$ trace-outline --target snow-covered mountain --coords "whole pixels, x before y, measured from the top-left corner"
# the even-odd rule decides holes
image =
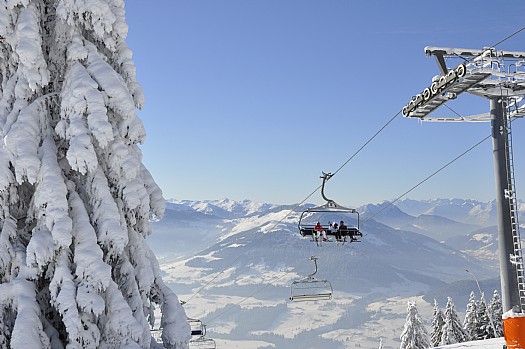
[[[369,204],[362,206],[356,209],[361,213],[363,220],[373,219],[374,220],[390,226],[396,228],[409,225],[416,219],[417,215],[410,215],[403,211],[395,205],[393,205],[389,202],[386,201],[380,204]]]
[[[245,348],[289,348],[302,347],[343,348],[345,341],[354,340],[366,347],[376,347],[382,332],[381,326],[397,326],[392,318],[399,317],[399,331],[403,327],[405,314],[392,314],[382,306],[371,306],[385,302],[403,303],[407,297],[418,297],[429,291],[444,287],[447,283],[469,278],[464,269],[485,277],[497,277],[497,271],[481,261],[450,246],[418,233],[392,227],[379,222],[382,212],[372,219],[368,218],[366,208],[376,210],[373,206],[365,207],[362,217],[363,242],[342,244],[327,242],[320,247],[298,234],[297,223],[300,212],[291,212],[293,206],[283,207],[267,204],[257,204],[249,201],[235,202],[228,200],[195,202],[180,200],[170,200],[165,219],[153,225],[154,234],[148,239],[154,250],[161,249],[166,258],[161,267],[166,274],[164,278],[182,300],[190,300],[186,306],[188,316],[200,318],[209,324],[209,334],[219,340],[242,341]],[[315,266],[308,258],[313,255],[318,256],[319,270],[316,276],[330,280],[334,290],[334,300],[324,302],[292,303],[288,301],[291,281],[308,276]],[[412,217],[393,205],[384,210],[383,220],[408,225],[417,223],[422,231],[432,231],[433,227],[443,223],[467,225],[445,217],[422,214]],[[393,327],[390,338],[384,338],[385,348],[398,346],[399,332]],[[377,328],[377,337],[364,329]],[[418,214],[412,201],[413,213]],[[430,210],[427,202],[422,202],[425,207]],[[168,246],[172,246],[171,260]],[[305,323],[304,318],[314,319]]]
[[[498,238],[497,240],[498,231],[497,227],[493,226],[480,229],[465,236],[464,235],[452,237],[444,242],[450,246],[454,246],[458,249],[464,252],[474,256],[479,259],[485,261],[494,265],[494,269],[499,267],[498,258]]]
[[[487,202],[480,202],[475,200],[453,199],[439,199],[421,200],[403,199],[395,203],[396,206],[408,214],[416,216],[423,215],[437,215],[462,223],[476,225],[482,227],[496,225],[497,221],[497,214],[496,201],[494,200]],[[520,209],[523,213],[523,205],[521,202]]]
[[[255,216],[262,213],[268,214],[275,210],[283,209],[276,205],[253,202],[248,200],[238,201],[226,199],[222,200],[207,200],[201,201],[179,200],[170,200],[166,202],[166,209],[164,218],[160,221],[152,222],[154,234],[149,238],[149,242],[158,257],[164,261],[191,256],[195,253],[206,248],[225,235],[235,230],[236,218]]]
[[[200,201],[180,200],[176,200],[172,199],[167,201],[167,208],[178,209],[175,207],[183,207],[190,208],[196,211],[221,218],[228,219],[245,216],[270,210],[277,206],[272,204],[260,203],[248,200],[238,201],[228,199],[216,200],[204,200]]]
[[[413,214],[408,214],[399,207],[388,202],[384,202],[380,204],[369,204],[359,208],[364,219],[373,219],[389,226],[393,228],[410,231],[425,235],[439,241],[443,241],[452,237],[460,235],[463,236],[482,227],[482,225],[462,223],[465,221],[476,221],[471,219],[468,212],[464,213],[460,220],[455,220],[449,217],[459,218],[452,208],[457,205],[453,203],[449,206],[445,205],[443,201],[435,202],[437,205],[433,206],[428,202],[423,201],[421,202],[412,200],[409,202],[402,203],[401,207],[405,206]],[[441,214],[434,213],[439,211]]]

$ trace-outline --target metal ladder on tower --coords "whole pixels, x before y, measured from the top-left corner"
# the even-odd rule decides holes
[[[512,121],[507,109],[505,117],[505,122],[507,138],[505,153],[506,153],[508,170],[508,187],[505,191],[505,198],[509,200],[513,244],[514,248],[514,254],[510,256],[511,263],[515,265],[516,269],[521,312],[525,312],[525,270],[523,260],[523,254],[519,230],[519,222],[517,200],[515,192],[515,186],[514,169],[512,145]]]

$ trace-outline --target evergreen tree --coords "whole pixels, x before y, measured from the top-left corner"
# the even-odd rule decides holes
[[[490,318],[487,311],[487,307],[483,293],[479,302],[478,301],[477,312],[478,325],[477,330],[477,338],[480,340],[492,338],[495,338]]]
[[[406,320],[403,331],[400,337],[401,341],[400,349],[425,349],[430,347],[428,337],[428,333],[418,313],[416,303],[409,301],[407,311],[408,312]]]
[[[478,331],[477,308],[477,303],[474,292],[471,292],[465,315],[465,318],[463,324],[463,329],[465,333],[467,341],[472,341],[478,339]]]
[[[437,301],[434,298],[434,304],[432,321],[431,328],[432,328],[430,342],[433,347],[439,346],[441,342],[442,332],[444,323],[443,314],[441,310],[438,305]]]
[[[185,314],[176,296],[161,280],[158,262],[144,240],[151,232],[149,218],[162,216],[164,211],[162,193],[142,163],[139,145],[145,138],[144,128],[135,111],[143,105],[143,94],[136,80],[135,67],[125,40],[127,33],[123,0],[0,0],[0,170],[0,347],[17,349],[60,348],[150,348],[151,342],[150,325],[153,321],[154,304],[158,304],[162,312],[163,342],[169,348],[187,348],[190,333]]]
[[[458,318],[453,301],[452,301],[451,297],[448,297],[447,303],[444,314],[444,323],[442,336],[440,345],[446,345],[451,344],[460,343],[465,341],[465,334]]]
[[[494,290],[493,296],[490,305],[489,304],[490,313],[496,332],[496,337],[503,337],[503,329],[502,318],[503,312],[501,300],[500,296],[497,290]]]

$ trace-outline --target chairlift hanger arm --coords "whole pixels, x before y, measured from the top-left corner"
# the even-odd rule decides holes
[[[324,193],[325,183],[334,175],[330,173],[321,172],[324,174],[319,178],[321,178],[323,179],[321,191],[321,194],[324,200],[328,202],[326,203],[334,203],[333,200],[327,198]]]
[[[310,260],[312,260],[314,262],[315,266],[315,270],[312,274],[308,275],[308,279],[312,279],[315,274],[316,274],[318,270],[317,261],[318,257],[312,256],[311,255]]]

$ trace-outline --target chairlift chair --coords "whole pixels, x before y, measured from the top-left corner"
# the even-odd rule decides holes
[[[191,330],[191,333],[192,337],[195,336],[205,336],[206,334],[206,325],[202,323],[202,321],[197,319],[187,318],[187,321],[190,326]]]
[[[356,226],[349,226],[346,230],[341,230],[341,234],[346,240],[346,236],[350,237],[350,241],[359,241],[359,238],[363,236],[359,229],[360,221],[360,217],[359,212],[352,208],[345,207],[338,204],[333,200],[327,198],[324,193],[325,184],[334,174],[322,172],[324,173],[321,177],[323,180],[321,191],[322,198],[327,202],[323,205],[309,208],[302,212],[298,225],[299,231],[302,236],[312,236],[312,240],[314,240],[315,233],[314,228],[314,224],[309,223],[305,223],[306,218],[313,216],[318,217],[324,213],[338,213],[344,216],[348,216],[348,214],[353,214],[357,215],[356,221],[357,221]],[[330,231],[326,230],[327,235],[330,235]]]
[[[304,279],[293,281],[291,285],[291,295],[289,299],[292,301],[299,301],[322,300],[328,300],[332,298],[333,290],[331,283],[327,279],[319,280],[314,277],[318,270],[317,263],[317,257],[313,256],[309,258],[314,262],[315,267],[315,271]]]
[[[216,343],[213,339],[209,338],[208,338],[203,335],[204,336],[200,336],[195,339],[191,339],[189,342],[189,346],[190,348],[209,349],[216,349]]]

